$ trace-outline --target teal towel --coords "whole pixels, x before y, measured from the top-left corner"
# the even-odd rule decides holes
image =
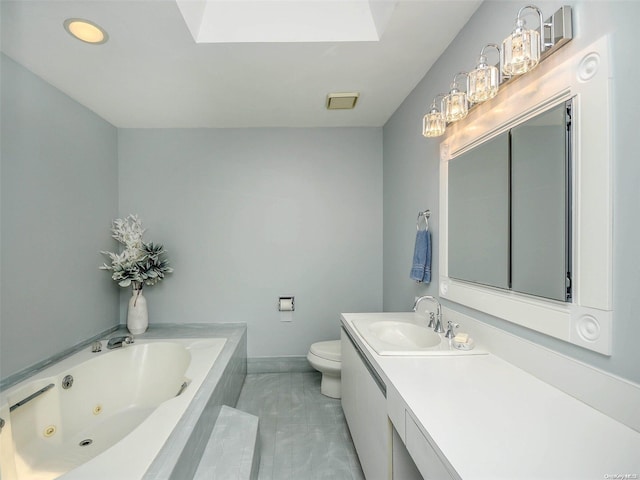
[[[412,267],[410,274],[410,278],[419,282],[425,283],[429,283],[431,279],[431,236],[429,230],[417,230]]]

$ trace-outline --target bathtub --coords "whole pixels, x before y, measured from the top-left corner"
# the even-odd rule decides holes
[[[103,352],[92,353],[89,348],[67,358],[2,393],[0,397],[0,417],[6,421],[0,435],[0,479],[5,480],[47,480],[61,477],[66,480],[104,478],[141,479],[170,435],[224,347],[226,338],[180,338],[170,339],[136,340],[136,343],[112,350],[106,350],[106,340],[102,341]],[[43,392],[25,403],[25,399],[39,391]],[[74,380],[69,388],[62,387],[71,383],[69,376]],[[10,412],[10,407],[21,403]]]

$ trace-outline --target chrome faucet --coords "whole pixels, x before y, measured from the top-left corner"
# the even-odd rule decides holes
[[[455,337],[455,335],[454,330],[460,326],[460,325],[450,320],[447,322],[448,326],[447,330],[445,334],[445,338],[451,339]]]
[[[108,340],[107,347],[109,349],[121,348],[126,344],[134,343],[134,339],[130,334],[125,336],[121,336],[113,337]]]
[[[431,300],[436,304],[437,308],[435,316],[435,323],[433,327],[435,333],[445,333],[442,324],[442,310],[440,302],[434,297],[430,295],[426,295],[418,298],[416,300],[413,307],[413,311],[416,312],[419,302],[423,300]],[[430,322],[428,326],[432,326],[432,322]],[[433,320],[433,313],[431,313],[432,318]]]

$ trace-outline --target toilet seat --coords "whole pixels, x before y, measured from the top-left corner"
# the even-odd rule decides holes
[[[310,352],[316,356],[324,359],[336,362],[341,362],[341,351],[340,340],[334,340],[332,341],[325,341],[319,342],[312,344],[310,348]]]

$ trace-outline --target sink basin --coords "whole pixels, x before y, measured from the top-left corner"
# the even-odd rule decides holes
[[[445,338],[443,334],[437,334],[432,329],[427,327],[425,319],[418,320],[415,314],[406,314],[402,316],[397,314],[351,314],[347,323],[351,323],[360,336],[379,356],[431,356],[454,355],[466,355],[487,354],[482,349],[476,348],[469,350],[464,350],[456,347],[450,339]],[[384,315],[388,318],[381,318]]]
[[[438,345],[441,341],[440,335],[425,327],[409,323],[396,321],[376,321],[367,326],[370,333],[383,342],[400,347],[405,347],[413,349],[420,349],[433,347]]]

